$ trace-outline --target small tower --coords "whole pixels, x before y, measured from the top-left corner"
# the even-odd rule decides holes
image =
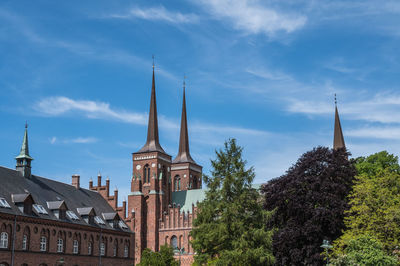
[[[190,155],[189,146],[188,128],[187,121],[186,107],[185,86],[185,80],[183,83],[183,98],[182,107],[181,124],[180,135],[179,150],[178,154],[172,163],[171,171],[172,183],[172,187],[173,191],[179,191],[184,190],[197,189],[201,188],[202,167],[197,164]]]
[[[22,148],[21,146],[20,154],[15,158],[16,160],[16,170],[20,172],[23,177],[28,178],[31,176],[31,161],[34,159],[29,155],[28,136],[28,132],[27,130],[28,126],[26,122],[25,127],[25,131],[23,139]]]
[[[345,143],[342,131],[340,120],[337,107],[337,103],[336,94],[335,95],[335,115],[334,134],[333,149],[336,150],[340,149],[341,148],[345,148]]]

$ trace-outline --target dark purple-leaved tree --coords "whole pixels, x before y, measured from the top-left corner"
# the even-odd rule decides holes
[[[344,212],[348,207],[346,197],[351,189],[355,171],[353,164],[348,159],[349,153],[344,149],[334,150],[324,147],[317,147],[301,156],[295,164],[282,176],[270,181],[261,188],[265,198],[265,210],[276,210],[269,226],[278,228],[273,238],[273,250],[277,265],[324,265],[324,258],[320,253],[324,251],[320,247],[324,239],[332,241],[341,235],[342,229],[344,229]]]

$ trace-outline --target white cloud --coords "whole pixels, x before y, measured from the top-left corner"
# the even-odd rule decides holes
[[[388,124],[389,123],[400,123],[400,95],[392,93],[380,93],[367,97],[363,97],[363,99],[355,100],[351,99],[351,100],[340,104],[339,112],[346,119],[367,121],[368,122],[376,122]],[[333,101],[329,102],[325,100],[318,101],[318,99],[312,100],[302,100],[292,98],[288,100],[287,111],[294,113],[300,113],[312,115],[331,115],[333,111]]]
[[[94,143],[98,142],[98,139],[93,137],[80,137],[69,139],[61,139],[54,136],[49,140],[51,144],[59,143],[66,144],[71,144],[69,143],[78,144],[87,144]]]
[[[124,14],[113,14],[107,17],[110,18],[125,19],[132,19],[137,18],[146,20],[157,21],[164,21],[173,24],[198,23],[199,17],[195,14],[190,13],[188,14],[182,14],[184,13],[170,11],[162,6],[158,7],[144,8],[136,7],[131,9],[128,13]]]
[[[348,136],[352,137],[369,138],[381,139],[396,140],[400,140],[400,127],[366,127],[364,128],[356,129],[345,131],[345,135]]]
[[[203,4],[207,11],[217,19],[222,20],[226,20],[230,23],[237,29],[242,30],[248,33],[253,34],[263,33],[269,36],[273,35],[277,32],[284,31],[282,32],[290,33],[301,28],[305,25],[307,20],[306,16],[294,14],[286,14],[263,5],[261,1],[253,0],[200,0],[199,3]]]
[[[112,109],[108,103],[85,100],[75,100],[65,97],[51,97],[45,98],[38,102],[34,107],[35,110],[42,114],[50,116],[58,116],[74,112],[77,112],[82,114],[88,118],[95,119],[106,119],[117,120],[123,122],[137,124],[142,125],[146,125],[147,121],[147,116],[143,113],[139,113],[129,112],[121,110],[116,110]]]

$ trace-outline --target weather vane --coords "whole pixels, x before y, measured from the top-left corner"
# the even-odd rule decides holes
[[[152,66],[154,70],[155,67],[155,57],[153,53],[152,58],[153,62]]]
[[[185,83],[186,79],[186,74],[184,74],[183,86],[184,90],[186,86],[186,81]]]
[[[26,120],[25,126],[26,130],[28,128],[28,124]]]
[[[337,105],[337,101],[336,92],[334,95],[335,103],[335,107]]]

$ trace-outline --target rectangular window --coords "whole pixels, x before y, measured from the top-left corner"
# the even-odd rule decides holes
[[[103,256],[105,255],[105,244],[102,242],[100,245],[100,255]]]
[[[27,240],[27,235],[23,235],[22,248],[22,250],[27,250],[27,244],[28,238]]]
[[[40,251],[46,251],[47,242],[47,238],[43,236],[40,238]]]
[[[79,242],[76,240],[74,240],[73,243],[73,254],[78,254],[79,248]]]
[[[124,256],[126,259],[129,255],[129,249],[128,245],[125,245],[124,248]]]
[[[57,244],[57,251],[58,253],[62,253],[63,251],[63,239],[58,239]]]
[[[0,248],[8,248],[8,233],[4,232],[3,231],[0,235]]]

